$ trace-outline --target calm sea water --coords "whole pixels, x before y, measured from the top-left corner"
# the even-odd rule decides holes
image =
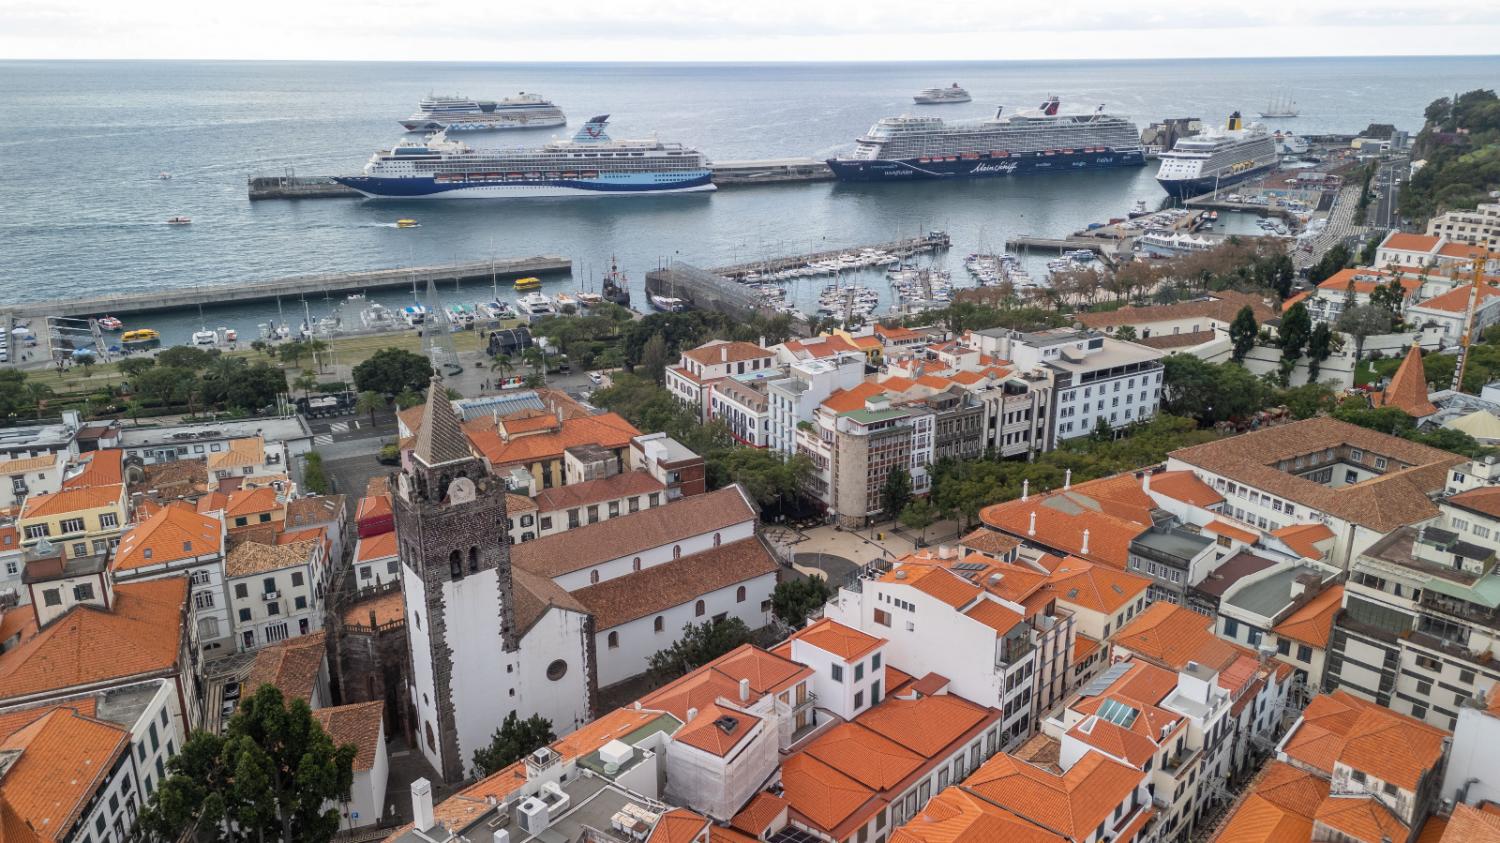
[[[549,283],[549,289],[574,289],[617,256],[638,287],[644,271],[674,257],[706,265],[907,236],[938,227],[956,238],[949,266],[962,276],[958,256],[982,248],[998,250],[1015,233],[1061,234],[1123,212],[1137,199],[1160,200],[1151,168],[947,184],[770,186],[724,190],[712,195],[607,199],[392,203],[349,200],[248,202],[245,177],[291,170],[307,175],[356,172],[374,149],[403,135],[397,123],[429,91],[495,97],[522,90],[542,92],[560,104],[575,127],[592,114],[611,113],[615,137],[656,135],[696,146],[716,160],[825,155],[842,151],[878,117],[915,110],[909,98],[917,89],[957,81],[973,92],[975,103],[926,109],[948,118],[987,116],[996,104],[1028,107],[1055,93],[1079,109],[1105,105],[1143,124],[1173,115],[1219,121],[1234,108],[1254,114],[1277,92],[1293,91],[1304,116],[1271,123],[1306,133],[1356,131],[1375,121],[1416,131],[1424,105],[1437,96],[1495,83],[1500,58],[1464,58],[788,65],[590,65],[96,62],[0,63],[0,185],[0,302],[266,279],[295,274],[549,253],[573,257],[576,281]],[[251,333],[267,308],[253,305],[207,313],[203,319]],[[183,340],[199,321],[196,312],[150,319],[171,340]],[[492,134],[517,144],[538,144],[568,129]],[[420,218],[421,229],[397,230],[390,223],[402,215]],[[162,221],[177,213],[193,217],[192,227],[167,227]],[[379,297],[391,306],[406,303],[393,291]],[[804,282],[804,302],[823,283]]]

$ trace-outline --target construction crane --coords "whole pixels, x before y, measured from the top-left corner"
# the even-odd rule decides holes
[[[1499,253],[1480,246],[1470,256],[1473,262],[1473,276],[1465,316],[1465,322],[1457,353],[1457,359],[1451,388],[1456,392],[1462,392],[1462,385],[1469,349],[1472,339],[1480,289],[1484,282],[1485,271],[1490,261],[1500,257]]]

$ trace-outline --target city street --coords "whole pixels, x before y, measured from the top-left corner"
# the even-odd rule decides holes
[[[1404,158],[1381,162],[1378,170],[1371,183],[1371,188],[1376,194],[1368,210],[1367,223],[1374,228],[1395,229],[1400,227],[1398,203],[1400,184],[1396,179],[1407,171],[1407,164]]]

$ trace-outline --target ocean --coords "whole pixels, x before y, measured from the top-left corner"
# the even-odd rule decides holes
[[[398,124],[428,92],[493,97],[533,90],[554,100],[569,115],[570,127],[464,136],[468,143],[534,145],[571,132],[592,114],[611,114],[614,137],[656,136],[698,147],[714,160],[832,155],[846,149],[879,117],[918,110],[952,119],[988,117],[996,106],[1033,106],[1054,93],[1069,107],[1129,114],[1140,124],[1183,115],[1219,123],[1234,109],[1253,116],[1275,95],[1289,91],[1302,109],[1299,119],[1266,122],[1301,133],[1356,132],[1375,121],[1416,132],[1426,103],[1439,96],[1495,83],[1500,57],[756,65],[180,62],[0,62],[0,158],[5,188],[0,206],[0,303],[268,279],[298,274],[543,254],[572,257],[575,279],[548,280],[547,291],[577,289],[601,274],[615,255],[640,295],[644,272],[674,258],[708,266],[947,230],[955,240],[946,264],[960,280],[964,253],[1000,249],[1012,234],[1060,235],[1124,212],[1139,198],[1154,206],[1164,195],[1153,179],[1154,167],[938,184],[869,185],[807,184],[725,189],[710,195],[513,201],[383,202],[359,200],[247,201],[246,178],[253,174],[325,175],[356,172],[374,150],[404,136]],[[255,304],[130,320],[179,343],[201,324],[235,326],[246,339],[275,306]],[[956,81],[971,90],[974,103],[935,107],[912,106],[915,90]],[[796,300],[808,303],[826,280],[801,281]],[[395,307],[410,298],[391,290],[371,297]],[[395,218],[417,217],[420,229],[396,229]],[[192,226],[166,226],[168,216],[192,216]],[[309,302],[316,316],[331,303]],[[488,288],[463,296],[488,299]]]

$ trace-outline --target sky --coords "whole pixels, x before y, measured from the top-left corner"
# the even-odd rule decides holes
[[[1489,55],[1500,45],[1500,0],[1305,0],[1298,2],[1031,0],[967,0],[934,3],[909,0],[630,0],[412,2],[404,0],[0,0],[0,59],[181,59],[502,61],[857,61],[1111,59],[1214,57],[1380,55]]]

